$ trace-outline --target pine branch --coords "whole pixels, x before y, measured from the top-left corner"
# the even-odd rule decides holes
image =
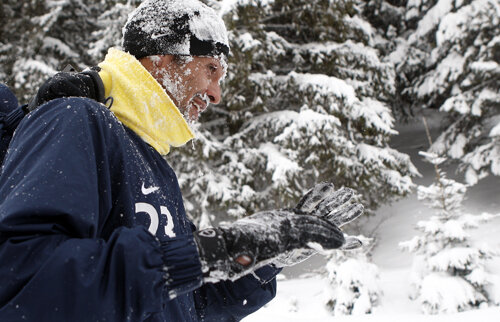
[[[278,13],[261,19],[257,21],[257,23],[262,24],[272,20],[280,18],[288,15],[292,15],[298,12],[300,12],[304,11],[304,9],[301,5],[301,7],[296,8],[293,10],[281,12]]]
[[[445,191],[445,187],[443,185],[440,170],[437,164],[433,163],[435,172],[436,174],[437,181],[442,191],[440,200],[444,211],[448,213],[448,210],[446,204],[446,199],[444,191]],[[433,142],[431,137],[430,132],[425,116],[422,117],[426,134],[429,144],[429,146],[432,146]]]

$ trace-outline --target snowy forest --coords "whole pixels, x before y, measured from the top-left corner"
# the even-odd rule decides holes
[[[178,174],[188,214],[200,228],[238,219],[261,210],[290,207],[316,182],[331,181],[337,188],[348,187],[357,191],[357,200],[366,206],[364,218],[345,227],[346,232],[363,240],[362,250],[326,253],[308,276],[321,295],[314,307],[321,312],[300,319],[309,302],[285,294],[277,299],[250,321],[300,321],[374,321],[390,294],[379,278],[384,272],[372,259],[383,250],[383,211],[413,195],[423,214],[403,238],[392,244],[393,252],[411,254],[412,261],[405,269],[408,286],[391,285],[408,291],[404,296],[424,316],[457,314],[449,321],[492,320],[500,315],[500,238],[483,239],[479,244],[471,231],[500,225],[498,200],[491,201],[492,207],[477,212],[465,207],[469,191],[487,181],[491,197],[500,193],[500,2],[495,0],[204,0],[222,16],[229,31],[231,50],[221,103],[208,109],[194,126],[197,136],[192,144],[172,150],[166,159]],[[0,81],[13,89],[21,102],[27,103],[46,79],[69,64],[80,70],[100,63],[109,47],[121,47],[121,28],[140,0],[2,0],[0,7]],[[301,276],[288,279],[284,270],[284,291],[313,288]],[[419,126],[419,145],[400,140],[401,130]],[[422,164],[427,164],[427,180],[422,180]]]

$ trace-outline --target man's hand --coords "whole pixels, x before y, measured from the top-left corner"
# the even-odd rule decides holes
[[[198,246],[206,281],[216,281],[226,279],[236,279],[264,265],[271,263],[284,264],[280,261],[296,261],[294,254],[311,256],[315,251],[310,248],[312,243],[318,245],[327,250],[345,247],[360,246],[360,241],[349,238],[349,245],[345,244],[344,236],[336,224],[344,224],[356,218],[361,214],[363,207],[359,204],[343,207],[352,197],[352,190],[346,189],[335,192],[332,184],[320,184],[306,194],[295,208],[261,212],[239,220],[230,225],[202,230],[194,234]]]
[[[363,206],[360,204],[355,204],[349,203],[354,194],[353,190],[346,188],[335,191],[333,183],[320,183],[306,193],[297,204],[296,209],[304,213],[310,214],[324,218],[338,227],[341,227],[359,217],[363,212]],[[292,266],[305,260],[318,252],[312,249],[298,249],[279,255],[273,262],[277,267]],[[345,242],[341,249],[345,250],[349,250],[361,247],[362,245],[361,241],[355,237],[345,236]]]
[[[236,279],[270,262],[279,255],[297,249],[308,249],[308,243],[316,243],[325,249],[333,249],[341,247],[344,243],[343,233],[333,224],[320,217],[301,213],[296,210],[277,210],[258,213],[237,221],[230,225],[202,230],[194,235],[198,246],[206,281],[216,281],[226,279]]]

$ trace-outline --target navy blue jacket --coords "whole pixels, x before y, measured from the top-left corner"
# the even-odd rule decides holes
[[[124,127],[108,109],[92,100],[80,98],[64,98],[49,102],[25,117],[18,127],[9,147],[0,178],[0,321],[236,321],[253,312],[272,299],[276,291],[275,276],[279,270],[267,266],[234,282],[227,281],[214,284],[202,284],[201,266],[192,234],[194,226],[186,216],[176,176],[163,157],[130,130]]]

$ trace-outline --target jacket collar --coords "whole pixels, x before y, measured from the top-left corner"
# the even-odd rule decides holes
[[[113,96],[113,103],[111,110],[123,124],[135,132],[162,155],[168,154],[171,146],[179,147],[194,138],[194,134],[174,103],[160,85],[134,56],[111,47],[103,62],[98,65],[101,69],[99,74],[104,84],[106,97]]]

